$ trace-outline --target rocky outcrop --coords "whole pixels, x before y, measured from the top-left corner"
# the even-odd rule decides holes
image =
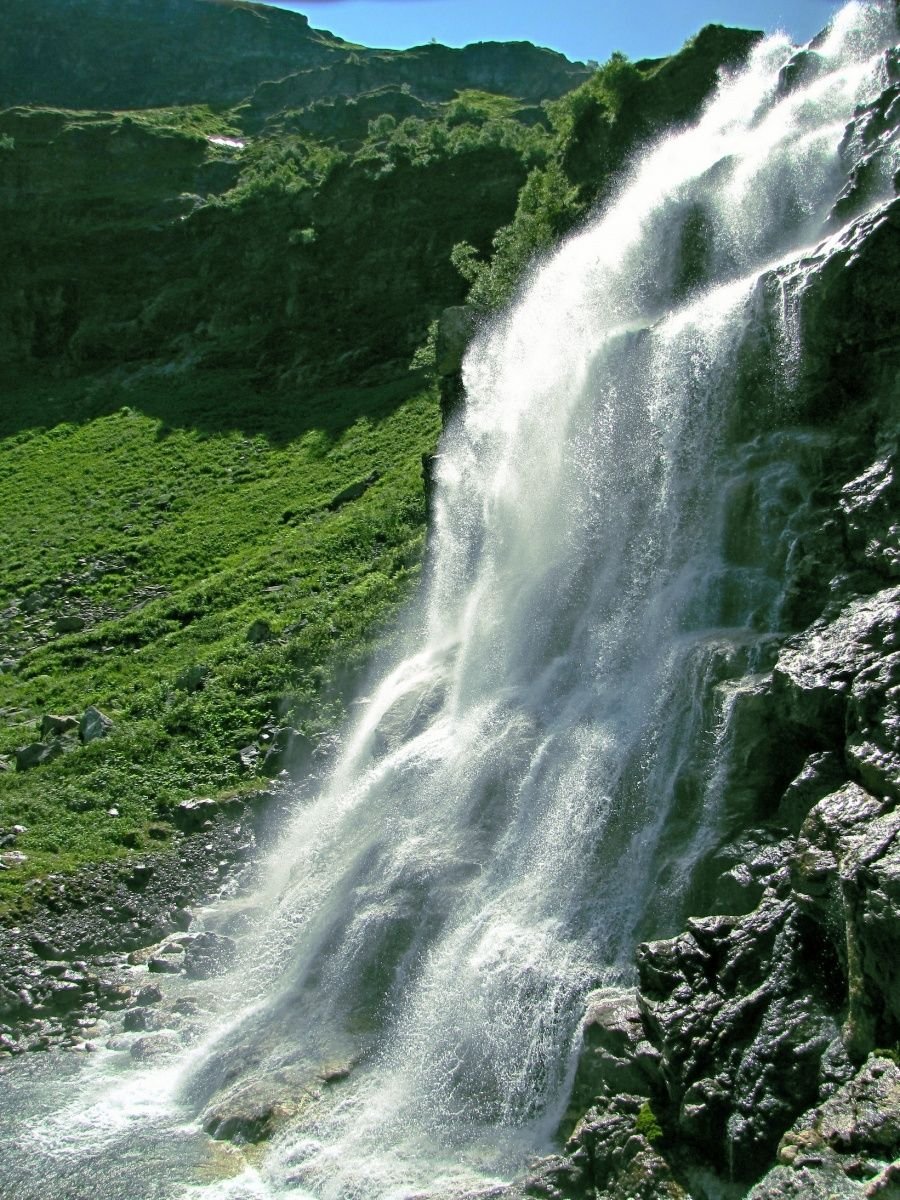
[[[900,1071],[895,1060],[874,1055],[858,1074],[825,1102],[801,1118],[782,1138],[777,1154],[779,1164],[749,1193],[748,1200],[815,1200],[825,1196],[842,1198],[863,1197],[890,1200],[900,1192]]]

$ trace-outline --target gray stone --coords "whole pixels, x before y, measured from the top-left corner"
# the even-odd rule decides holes
[[[276,730],[263,760],[262,773],[270,778],[276,777],[283,771],[290,772],[297,769],[313,751],[312,743],[303,733],[291,727],[283,727]]]
[[[897,630],[898,613],[900,609],[900,589],[893,588],[853,602],[832,623],[818,622],[803,636],[793,640],[780,654],[774,671],[773,684],[783,722],[808,731],[823,740],[842,741],[851,687],[856,676],[874,663],[884,654],[900,648]]]
[[[182,969],[182,959],[168,956],[157,955],[148,960],[148,969],[151,973],[170,974],[180,974]]]
[[[846,768],[841,757],[833,751],[813,753],[806,760],[801,771],[784,792],[778,808],[778,819],[795,833],[799,832],[800,827],[814,805],[825,796],[837,790],[846,780]]]
[[[270,640],[272,634],[272,630],[268,621],[260,619],[256,619],[250,626],[247,633],[247,640],[253,644],[260,644]]]
[[[65,734],[77,730],[80,721],[75,715],[63,715],[45,714],[42,719],[40,730],[41,738],[54,737],[60,737]]]
[[[362,497],[371,486],[379,480],[381,474],[377,471],[373,471],[366,477],[350,484],[335,495],[329,502],[328,507],[330,511],[335,511],[347,504]]]
[[[187,833],[201,829],[206,822],[220,815],[220,806],[212,798],[189,798],[179,803],[173,814],[173,820],[177,827]]]
[[[255,774],[260,763],[261,753],[259,746],[255,744],[251,744],[240,749],[238,753],[238,759],[243,770],[251,774]]]
[[[123,1017],[123,1029],[127,1032],[157,1032],[165,1028],[167,1023],[164,1016],[153,1008],[140,1006],[125,1010]]]
[[[175,688],[191,693],[201,690],[210,674],[210,668],[204,664],[194,664],[183,671],[176,677]]]
[[[604,1098],[586,1114],[564,1147],[572,1165],[589,1183],[589,1187],[582,1186],[582,1193],[597,1200],[617,1200],[627,1197],[637,1200],[689,1200],[688,1195],[677,1181],[669,1164],[654,1141],[642,1132],[641,1115],[648,1110],[647,1100],[641,1096],[619,1094],[613,1097]],[[572,1194],[564,1184],[560,1195],[567,1196]]]
[[[738,1179],[753,1179],[764,1156],[772,1153],[783,1130],[817,1098],[822,1055],[838,1034],[836,1022],[819,1000],[799,986],[802,942],[793,905],[768,889],[756,911],[746,916],[692,919],[687,932],[672,940],[645,944],[639,948],[640,1008],[652,1042],[662,1055],[661,1071],[680,1138],[702,1149],[703,1155]]]
[[[304,1097],[303,1089],[290,1086],[276,1074],[267,1078],[257,1078],[232,1090],[207,1108],[202,1117],[203,1127],[210,1136],[218,1140],[229,1140],[237,1144],[255,1144],[269,1139],[282,1123],[296,1112]]]
[[[660,1055],[647,1040],[640,1015],[636,989],[604,988],[591,993],[588,998],[582,1029],[582,1047],[567,1115],[563,1122],[563,1130],[568,1132],[583,1112],[594,1105],[599,1097],[627,1093],[649,1096],[661,1083],[659,1069]]]
[[[113,721],[94,706],[90,705],[85,710],[79,722],[79,734],[81,741],[85,744],[102,737],[106,737],[113,727]]]
[[[184,964],[187,975],[194,978],[208,978],[225,973],[232,964],[236,951],[236,942],[232,938],[210,932],[205,932],[195,935],[186,943]]]
[[[36,768],[49,762],[63,754],[64,750],[61,741],[56,738],[48,742],[37,742],[15,749],[16,771],[24,771]]]
[[[130,1045],[130,1053],[133,1058],[143,1061],[169,1056],[181,1049],[181,1042],[176,1034],[166,1031],[151,1034],[137,1039]]]
[[[62,616],[56,619],[54,623],[54,628],[55,632],[62,634],[82,631],[86,624],[84,618],[76,614]]]
[[[886,793],[900,800],[900,651],[882,657],[859,672],[852,683],[848,712],[847,758],[867,788],[877,793]]]
[[[894,454],[879,458],[859,476],[843,487],[840,500],[840,510],[843,516],[847,544],[858,563],[868,565],[887,578],[896,578],[900,573],[900,526],[895,521],[900,508],[900,483]]]

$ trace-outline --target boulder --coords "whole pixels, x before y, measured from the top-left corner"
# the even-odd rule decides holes
[[[585,1115],[565,1147],[568,1158],[558,1164],[554,1173],[560,1185],[557,1195],[568,1197],[580,1193],[594,1200],[617,1200],[624,1197],[636,1200],[689,1200],[688,1194],[677,1180],[667,1159],[661,1152],[662,1132],[645,1097],[620,1094],[602,1100]],[[533,1194],[543,1194],[533,1183],[528,1190]]]
[[[677,1138],[697,1148],[702,1156],[736,1179],[754,1180],[767,1156],[772,1155],[782,1133],[819,1095],[822,1056],[838,1036],[838,1026],[823,997],[808,987],[803,972],[806,948],[796,908],[781,889],[767,889],[758,908],[746,916],[690,919],[687,932],[671,940],[643,944],[638,951],[641,1012],[652,1043],[662,1055],[661,1070]]]
[[[891,588],[849,603],[834,622],[819,621],[806,633],[790,642],[780,653],[774,672],[773,685],[782,725],[800,730],[824,747],[843,740],[852,685],[858,675],[875,664],[885,654],[898,648],[898,615],[900,611],[900,588]]]
[[[862,1058],[880,1041],[895,1041],[900,1033],[900,930],[896,917],[900,893],[900,812],[890,811],[888,800],[874,797],[852,782],[822,800],[813,808],[802,826],[790,875],[798,910],[819,927],[841,969],[848,1010],[843,1035],[851,1053]]]
[[[59,617],[54,622],[54,631],[61,634],[83,631],[86,623],[84,618],[76,614],[71,614]]]
[[[180,974],[182,969],[182,964],[183,960],[181,956],[159,955],[150,958],[147,964],[149,972],[163,974]]]
[[[29,770],[47,763],[63,754],[64,750],[62,743],[58,738],[47,742],[35,742],[15,750],[16,771]]]
[[[179,803],[173,814],[173,822],[180,829],[186,832],[191,832],[201,829],[206,823],[219,815],[220,808],[216,801],[210,798],[191,798]]]
[[[803,1115],[782,1138],[777,1153],[778,1164],[750,1192],[747,1200],[820,1200],[824,1197],[893,1200],[900,1192],[900,1071],[893,1060],[877,1056],[868,1060],[855,1077],[820,1106]]]
[[[293,1115],[306,1097],[302,1089],[298,1091],[277,1075],[267,1078],[259,1078],[234,1089],[208,1107],[202,1117],[203,1129],[216,1140],[229,1140],[237,1144],[255,1144],[269,1139],[284,1121]]]
[[[380,478],[380,474],[376,469],[363,479],[353,482],[335,495],[329,502],[328,507],[329,511],[335,511],[347,504],[362,497],[365,493]]]
[[[661,1085],[659,1052],[647,1041],[639,1010],[636,990],[629,988],[604,988],[589,994],[582,1029],[582,1047],[572,1090],[569,1108],[563,1122],[563,1131],[568,1132],[583,1112],[594,1105],[599,1097],[627,1093],[648,1096]]]
[[[880,457],[865,470],[842,488],[839,505],[843,520],[846,543],[857,565],[870,567],[886,578],[900,577],[900,527],[895,518],[900,509],[900,477],[894,452]]]
[[[181,1042],[177,1035],[170,1031],[156,1032],[140,1038],[133,1042],[130,1048],[130,1053],[132,1057],[140,1061],[145,1061],[168,1056],[181,1049]]]
[[[79,719],[73,715],[63,715],[45,714],[41,722],[40,733],[42,740],[51,737],[59,737],[78,729]]]
[[[852,684],[848,708],[848,736],[846,752],[850,764],[867,788],[876,793],[891,795],[895,799],[900,799],[900,651],[879,658],[858,673]]]
[[[198,691],[203,687],[210,673],[209,667],[204,664],[194,664],[181,672],[176,678],[175,685],[177,689],[191,693]]]
[[[157,1032],[166,1028],[167,1023],[164,1015],[152,1008],[139,1006],[125,1010],[123,1014],[123,1029],[127,1032]]]
[[[272,779],[286,769],[289,773],[296,769],[312,751],[312,744],[306,736],[292,727],[283,727],[275,731],[262,763],[262,773]]]
[[[113,728],[113,721],[93,705],[89,705],[85,710],[79,722],[79,735],[82,743],[86,744],[101,737],[105,737]]]
[[[211,932],[204,932],[193,936],[185,944],[184,967],[188,977],[205,979],[225,973],[230,967],[235,957],[237,946],[232,938]]]

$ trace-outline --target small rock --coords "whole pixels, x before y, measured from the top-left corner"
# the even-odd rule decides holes
[[[78,717],[71,715],[65,715],[45,714],[42,719],[40,728],[41,738],[45,739],[49,737],[59,737],[78,728]]]
[[[181,964],[181,959],[176,960],[171,957],[156,956],[149,959],[148,964],[148,970],[152,973],[157,973],[180,974],[182,969]]]

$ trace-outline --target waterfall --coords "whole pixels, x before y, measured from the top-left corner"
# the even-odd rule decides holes
[[[774,636],[782,630],[783,576],[794,510],[803,487],[788,447],[741,441],[733,432],[748,335],[758,324],[761,277],[799,260],[840,224],[831,209],[847,178],[839,146],[856,107],[885,86],[881,51],[895,32],[887,7],[849,4],[813,49],[814,71],[790,87],[779,73],[794,49],[781,35],[762,41],[743,70],[723,80],[695,126],[664,137],[641,155],[605,209],[531,272],[510,309],[480,329],[464,363],[465,404],[443,434],[427,575],[397,663],[371,690],[334,771],[317,797],[299,803],[256,896],[243,909],[242,963],[222,984],[209,1036],[166,1071],[165,1095],[183,1123],[276,1098],[284,1110],[278,1134],[232,1178],[159,1195],[351,1198],[463,1195],[515,1177],[531,1157],[552,1147],[574,1069],[586,995],[598,985],[630,981],[636,941],[675,932],[684,916],[693,867],[727,830],[731,704],[746,681],[770,666]],[[772,389],[790,391],[797,332],[786,304],[773,359]]]

